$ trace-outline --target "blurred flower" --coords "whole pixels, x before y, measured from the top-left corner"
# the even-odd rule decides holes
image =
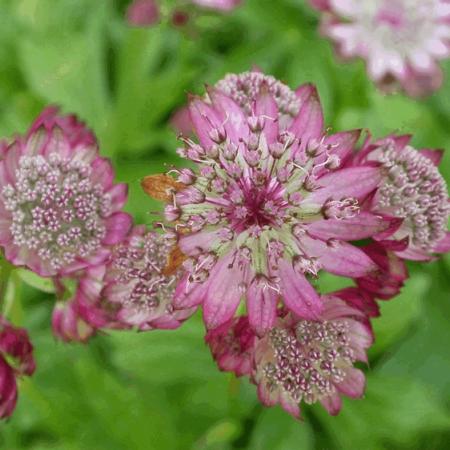
[[[369,138],[362,150],[353,157],[352,164],[378,164],[381,170],[382,176],[379,188],[372,199],[370,209],[375,214],[402,219],[402,223],[392,236],[397,242],[386,240],[381,241],[386,248],[402,258],[416,260],[428,260],[432,258],[433,253],[442,253],[450,251],[450,234],[447,230],[447,223],[450,212],[450,206],[446,183],[437,167],[441,161],[442,151],[429,149],[417,150],[409,145],[410,136],[392,136],[372,143]]]
[[[339,54],[345,58],[360,57],[366,59],[369,76],[383,89],[390,89],[397,84],[410,95],[417,96],[427,94],[439,88],[442,82],[442,73],[437,61],[450,57],[450,8],[448,0],[374,0],[370,1],[350,0],[311,0],[313,6],[323,11],[322,32],[336,43]]]
[[[320,402],[332,416],[338,414],[341,408],[340,393],[353,398],[362,397],[365,385],[365,378],[362,371],[353,367],[354,362],[359,361],[367,362],[366,350],[373,342],[372,332],[368,325],[357,319],[364,316],[361,312],[348,306],[342,300],[327,296],[324,300],[324,309],[318,321],[297,319],[290,315],[279,319],[269,333],[256,344],[253,380],[257,385],[259,398],[264,405],[272,406],[278,403],[288,412],[298,418],[300,414],[299,402],[303,401],[309,404]]]
[[[27,331],[25,329],[13,327],[7,320],[0,316],[0,418],[5,418],[10,416],[15,408],[17,399],[17,386],[16,377],[25,375],[30,376],[35,372],[35,362],[33,358],[33,347],[29,339]]]
[[[263,82],[250,110],[244,109],[219,89],[210,89],[208,99],[193,98],[190,105],[191,118],[200,144],[184,138],[185,146],[179,154],[197,165],[198,171],[184,169],[178,172],[178,185],[167,182],[165,215],[167,220],[174,223],[179,239],[178,246],[189,258],[183,265],[187,274],[177,288],[175,307],[190,307],[202,303],[207,328],[212,329],[226,322],[234,315],[241,298],[245,296],[251,326],[261,335],[275,323],[277,305],[281,295],[286,306],[301,318],[316,319],[322,310],[321,299],[306,277],[316,277],[321,269],[337,275],[353,278],[362,277],[377,269],[376,265],[363,251],[347,242],[370,237],[391,227],[391,221],[360,210],[360,204],[379,184],[382,175],[377,167],[356,167],[340,169],[341,160],[351,153],[360,135],[358,130],[327,136],[324,131],[322,110],[316,89],[307,84],[296,91],[300,101],[299,112],[287,127],[280,126],[278,104]],[[157,182],[143,187],[149,195],[162,199],[163,175],[158,175]]]
[[[114,173],[110,162],[98,155],[98,149],[93,134],[73,116],[57,116],[57,108],[47,108],[38,118],[25,137],[17,137],[8,147],[0,164],[0,181],[2,188],[0,199],[0,243],[4,248],[6,257],[13,265],[24,265],[42,276],[52,276],[73,271],[103,261],[109,254],[108,246],[120,241],[128,231],[131,224],[131,216],[120,211],[126,200],[127,188],[125,184],[113,184]]]
[[[156,0],[134,0],[129,6],[126,14],[128,22],[131,25],[139,27],[144,27],[153,25],[159,21],[160,17],[160,13],[158,4]]]
[[[80,329],[88,338],[91,333],[88,329],[126,329],[135,328],[141,331],[156,329],[176,329],[195,312],[195,308],[174,309],[172,301],[176,285],[180,275],[178,269],[184,257],[174,247],[172,242],[155,232],[146,230],[145,226],[136,226],[122,242],[112,247],[110,259],[104,265],[92,266],[85,270],[77,281],[77,287],[74,299],[67,306],[64,318],[62,334],[74,334],[72,339],[77,340],[76,335]]]

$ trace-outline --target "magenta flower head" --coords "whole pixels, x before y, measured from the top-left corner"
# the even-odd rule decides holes
[[[321,269],[337,275],[354,278],[362,277],[377,269],[376,264],[361,250],[347,242],[370,237],[391,226],[390,221],[360,210],[361,203],[379,184],[382,175],[377,167],[365,166],[340,169],[341,161],[351,152],[360,134],[359,130],[327,135],[324,130],[322,110],[316,90],[312,85],[304,85],[296,94],[300,100],[299,111],[288,126],[280,126],[278,105],[269,88],[263,83],[249,112],[220,90],[210,88],[207,99],[193,98],[190,106],[191,118],[199,142],[184,138],[185,146],[179,153],[198,166],[196,171],[185,169],[178,171],[178,183],[163,174],[146,191],[157,198],[164,199],[159,181],[168,184],[165,195],[169,202],[165,211],[166,219],[174,224],[180,250],[189,257],[183,264],[186,274],[176,290],[175,307],[190,307],[203,303],[204,319],[209,330],[232,319],[242,297],[246,300],[250,324],[260,335],[273,326],[280,297],[291,311],[303,318],[312,319],[318,318],[322,309],[321,299],[306,277],[317,277]]]
[[[178,327],[195,312],[195,308],[174,309],[173,304],[174,291],[180,276],[179,266],[184,258],[174,246],[172,241],[153,231],[147,231],[144,226],[135,226],[125,240],[113,247],[111,257],[105,265],[89,268],[79,284],[78,294],[81,316],[95,328],[135,328],[141,331],[156,329],[173,329]]]
[[[9,417],[15,409],[17,398],[17,388],[16,377],[25,375],[30,376],[35,372],[35,362],[33,358],[33,347],[29,339],[28,334],[25,329],[14,327],[0,315],[0,419]]]
[[[159,5],[156,0],[133,0],[129,6],[126,14],[128,23],[133,26],[140,27],[145,27],[153,25],[159,21],[160,17]]]
[[[332,416],[338,414],[341,408],[341,394],[354,398],[362,397],[365,385],[365,378],[362,371],[353,367],[354,362],[359,361],[367,362],[366,350],[372,343],[373,339],[370,326],[358,320],[366,317],[358,310],[350,307],[341,300],[327,296],[324,300],[324,309],[319,320],[314,321],[295,318],[292,314],[283,317],[279,317],[275,325],[266,336],[258,341],[255,348],[253,380],[258,387],[258,394],[261,401],[266,407],[280,404],[284,409],[295,417],[300,417],[299,403],[303,401],[308,404],[320,402]]]
[[[402,220],[402,224],[392,236],[396,242],[391,239],[379,241],[388,249],[393,251],[402,258],[416,260],[430,260],[434,253],[442,253],[450,251],[450,234],[447,230],[447,224],[450,211],[450,206],[446,183],[437,167],[441,161],[442,151],[429,149],[417,150],[409,145],[410,136],[392,136],[375,142],[368,140],[361,151],[354,156],[353,164],[365,164],[369,163],[378,164],[382,175],[380,186],[373,197],[370,209],[376,214],[398,218]]]
[[[373,0],[369,1],[351,0],[311,0],[312,5],[323,12],[322,32],[336,43],[338,53],[345,58],[361,57],[366,61],[369,77],[383,89],[390,89],[399,85],[408,95],[417,96],[427,94],[439,88],[442,82],[442,72],[439,66],[439,61],[448,58],[450,54],[450,12],[448,0]]]
[[[113,184],[114,173],[109,161],[99,156],[94,136],[73,116],[58,116],[56,108],[48,108],[38,117],[26,136],[18,137],[8,146],[0,163],[0,181],[2,188],[0,195],[0,245],[4,247],[5,256],[13,265],[26,266],[42,276],[53,276],[70,272],[105,260],[109,254],[108,246],[117,243],[125,236],[131,225],[131,219],[129,215],[120,211],[127,198],[127,188],[125,184]]]

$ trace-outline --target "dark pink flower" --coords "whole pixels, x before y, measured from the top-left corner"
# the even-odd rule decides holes
[[[250,326],[247,316],[243,316],[232,319],[223,325],[207,332],[205,339],[209,346],[214,359],[221,370],[226,371],[233,372],[238,376],[247,375],[251,375],[254,352],[254,348],[256,341],[256,335]]]
[[[279,104],[264,81],[254,99],[242,107],[220,89],[210,89],[206,99],[193,98],[190,105],[191,118],[199,142],[184,138],[185,146],[179,154],[197,165],[197,171],[179,171],[179,186],[168,183],[166,219],[174,223],[179,236],[179,248],[190,258],[183,264],[187,274],[177,288],[175,306],[185,308],[203,303],[204,318],[209,329],[219,326],[232,318],[242,297],[246,300],[250,324],[260,335],[273,326],[280,296],[290,310],[301,317],[312,319],[319,317],[322,308],[320,298],[306,276],[316,277],[321,269],[337,275],[353,278],[362,277],[377,269],[376,264],[361,250],[347,242],[370,237],[391,227],[391,221],[360,210],[360,205],[379,184],[381,177],[379,169],[370,165],[340,169],[341,161],[351,153],[360,135],[358,130],[329,135],[325,133],[321,105],[315,88],[309,84],[297,89],[298,113],[289,121],[280,121]],[[156,195],[162,199],[160,186]]]
[[[392,217],[403,220],[401,224],[388,239],[381,235],[380,243],[388,250],[392,251],[401,258],[416,260],[430,260],[434,253],[442,253],[450,251],[450,234],[447,230],[447,223],[450,212],[449,198],[445,181],[437,167],[441,161],[442,151],[427,149],[417,150],[409,145],[411,136],[391,136],[373,143],[369,138],[362,150],[353,157],[352,164],[371,164],[378,165],[382,177],[379,187],[370,203],[370,209],[372,213],[386,217]]]
[[[114,173],[110,162],[98,155],[98,148],[92,133],[73,116],[57,116],[57,108],[48,108],[38,117],[26,136],[18,137],[8,146],[0,163],[0,180],[2,187],[0,198],[0,243],[4,248],[6,258],[14,265],[24,265],[42,276],[53,276],[74,271],[92,264],[98,264],[110,255],[108,246],[120,241],[127,233],[131,225],[131,219],[129,215],[120,211],[126,200],[128,188],[123,184],[113,184]]]
[[[131,25],[139,27],[145,27],[153,25],[159,21],[160,17],[159,5],[156,0],[134,0],[129,6],[126,14],[128,22]]]
[[[16,378],[23,375],[30,376],[35,372],[35,362],[33,356],[33,347],[29,339],[27,331],[21,328],[15,328],[0,315],[0,419],[9,417],[15,409],[17,398],[17,387]]]
[[[281,405],[284,409],[295,417],[300,417],[300,401],[310,404],[320,402],[332,416],[338,414],[341,408],[341,394],[357,399],[363,395],[365,384],[365,378],[362,371],[353,367],[356,361],[367,362],[366,350],[372,343],[373,339],[371,330],[368,324],[357,320],[366,317],[358,310],[350,307],[341,300],[328,296],[324,300],[324,309],[319,320],[314,321],[295,318],[291,315],[280,317],[267,335],[258,341],[255,348],[253,380],[258,387],[258,394],[261,401],[265,406]]]
[[[339,54],[345,58],[361,57],[366,60],[369,75],[382,89],[389,90],[398,85],[409,95],[416,96],[427,94],[439,88],[442,82],[442,72],[438,64],[440,60],[447,59],[450,55],[450,9],[448,0],[374,0],[370,1],[350,0],[311,0],[312,5],[324,12],[321,31],[336,43]]]

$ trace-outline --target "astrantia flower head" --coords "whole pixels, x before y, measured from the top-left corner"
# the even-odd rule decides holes
[[[160,15],[159,6],[157,0],[133,0],[129,6],[127,10],[127,20],[130,25],[140,27],[145,27],[153,25],[159,21]]]
[[[0,198],[0,243],[4,248],[6,258],[15,265],[25,265],[42,276],[52,276],[73,271],[104,260],[109,254],[108,246],[121,240],[128,231],[131,224],[130,216],[120,211],[126,200],[127,187],[123,184],[113,184],[113,170],[109,161],[99,156],[94,137],[74,116],[59,117],[55,108],[49,108],[37,119],[26,136],[17,138],[9,145],[0,164],[0,180],[2,187]]]
[[[398,137],[392,136],[374,143],[368,141],[360,153],[355,156],[356,163],[374,162],[380,164],[380,169],[383,176],[378,189],[373,199],[371,209],[375,213],[402,219],[403,223],[393,236],[396,240],[404,242],[403,249],[401,243],[393,248],[399,256],[410,259],[427,260],[434,252],[445,252],[450,250],[450,236],[447,230],[447,224],[450,211],[450,206],[446,183],[437,167],[442,157],[442,151],[426,149],[419,151],[409,145],[410,136],[404,136]]]
[[[369,166],[340,169],[341,160],[350,153],[359,137],[359,131],[344,132],[329,136],[324,133],[322,111],[315,87],[307,85],[298,90],[302,98],[300,111],[288,127],[282,127],[278,121],[279,113],[276,101],[264,84],[249,113],[221,91],[212,89],[207,100],[194,98],[189,108],[199,144],[187,139],[180,154],[197,165],[197,171],[182,169],[177,182],[166,182],[170,192],[162,193],[163,176],[151,177],[143,184],[149,194],[170,201],[165,210],[166,219],[173,223],[179,239],[178,246],[189,257],[183,264],[186,274],[176,292],[175,306],[188,307],[202,303],[206,323],[210,330],[228,321],[233,315],[242,297],[246,298],[250,324],[261,335],[274,324],[280,295],[287,307],[301,317],[312,319],[317,318],[322,308],[320,298],[308,280],[308,276],[316,277],[321,269],[343,276],[360,277],[378,268],[366,254],[347,242],[372,236],[390,226],[388,221],[360,210],[360,203],[377,187],[381,176],[378,168]]]
[[[361,397],[364,391],[365,379],[363,372],[353,367],[355,361],[367,362],[366,351],[373,341],[370,327],[356,319],[364,316],[361,312],[348,306],[338,298],[328,297],[323,300],[325,308],[318,321],[297,319],[290,315],[278,319],[274,327],[256,344],[253,379],[258,387],[258,395],[264,405],[271,406],[279,403],[286,411],[298,418],[300,414],[299,404],[303,401],[308,404],[319,402],[333,415],[338,414],[341,408],[340,393],[355,398]]]
[[[172,242],[154,231],[147,231],[144,226],[135,226],[125,240],[112,247],[112,253],[106,265],[89,268],[80,282],[78,291],[79,301],[82,305],[81,314],[87,322],[98,328],[135,328],[141,331],[153,329],[174,329],[195,312],[195,308],[179,309],[175,310],[173,306],[173,296],[180,274],[179,267],[183,258]]]
[[[450,57],[450,6],[447,0],[373,0],[369,1],[351,0],[311,0],[312,5],[325,12],[322,28],[323,32],[336,43],[339,53],[344,57],[361,57],[366,60],[370,77],[383,88],[390,88],[395,81],[410,95],[416,96],[426,94],[441,87],[442,73],[437,61]]]
[[[25,375],[30,376],[35,372],[35,362],[33,358],[33,347],[30,341],[26,330],[14,327],[0,315],[0,418],[5,418],[10,416],[15,408],[17,400],[17,388],[16,377]]]

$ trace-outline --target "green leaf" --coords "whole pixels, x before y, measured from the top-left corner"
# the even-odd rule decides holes
[[[17,269],[16,273],[23,282],[36,289],[48,293],[55,293],[55,287],[53,281],[50,279],[41,277],[34,273],[26,269]]]

